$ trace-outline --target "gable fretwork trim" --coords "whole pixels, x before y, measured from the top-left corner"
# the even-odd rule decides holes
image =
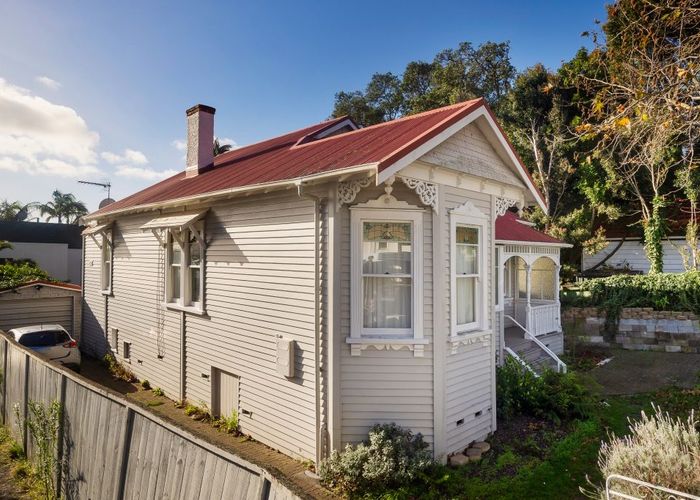
[[[415,191],[421,202],[425,205],[431,206],[433,210],[437,210],[438,198],[438,190],[436,184],[421,180],[399,176],[406,186]]]

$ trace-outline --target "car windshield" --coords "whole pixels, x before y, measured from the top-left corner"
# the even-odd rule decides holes
[[[68,335],[64,332],[59,330],[47,330],[45,331],[32,332],[22,335],[19,339],[19,343],[24,346],[31,347],[35,347],[52,346],[62,342],[67,342],[69,339]]]

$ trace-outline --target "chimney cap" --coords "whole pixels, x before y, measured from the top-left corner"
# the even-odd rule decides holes
[[[204,112],[212,114],[212,115],[215,114],[216,109],[210,106],[205,105],[201,104],[198,104],[186,110],[186,115],[189,116],[195,113],[200,112]]]

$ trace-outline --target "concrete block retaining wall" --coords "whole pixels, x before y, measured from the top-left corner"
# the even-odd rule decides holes
[[[639,350],[700,353],[700,318],[693,313],[672,311],[655,311],[651,308],[624,308],[621,312],[618,324],[612,331],[606,331],[606,313],[594,307],[568,308],[562,311],[563,328],[567,336],[583,344],[620,347],[631,350]]]

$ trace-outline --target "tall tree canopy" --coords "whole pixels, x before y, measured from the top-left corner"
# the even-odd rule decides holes
[[[444,50],[436,54],[432,62],[417,61],[409,62],[401,76],[390,73],[375,73],[364,90],[338,92],[335,97],[333,117],[349,115],[360,125],[366,126],[478,97],[484,97],[496,111],[510,89],[516,73],[509,56],[509,43],[487,42],[477,47],[468,42],[463,42],[457,48]]]
[[[46,216],[46,220],[57,219],[59,223],[77,224],[80,217],[88,213],[88,211],[84,203],[76,199],[74,195],[70,193],[63,193],[56,189],[52,194],[52,200],[44,204],[40,204],[38,208],[43,216]]]
[[[650,272],[662,272],[663,266],[664,208],[679,189],[674,177],[685,187],[693,177],[684,176],[683,171],[696,169],[699,163],[694,154],[700,135],[700,13],[696,0],[620,0],[608,7],[608,17],[600,33],[592,34],[597,46],[592,55],[600,68],[600,75],[582,77],[581,85],[595,95],[584,122],[579,128],[584,137],[596,137],[598,141],[595,152],[598,159],[613,163],[616,174],[623,180],[626,193],[636,204],[644,230],[646,254],[651,264]]]

